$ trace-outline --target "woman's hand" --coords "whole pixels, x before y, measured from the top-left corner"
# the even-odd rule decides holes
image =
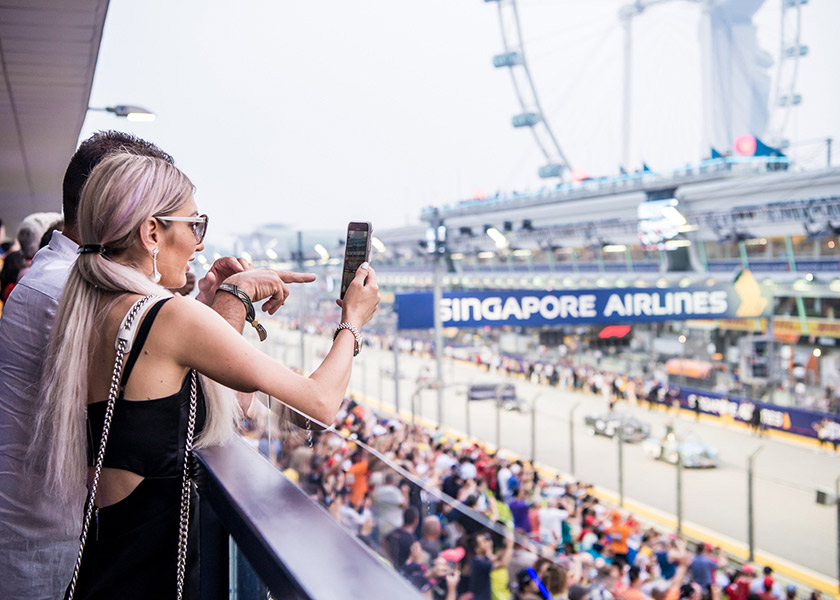
[[[342,309],[341,321],[351,323],[360,329],[371,320],[377,309],[381,298],[379,292],[374,269],[365,261],[357,270],[354,278],[348,287],[343,300],[339,299],[337,303]]]
[[[314,281],[316,277],[315,274],[281,271],[265,268],[247,270],[234,274],[224,279],[225,283],[235,284],[251,298],[252,302],[265,301],[261,308],[263,312],[273,314],[284,304],[290,293],[288,284],[295,283],[308,283]]]

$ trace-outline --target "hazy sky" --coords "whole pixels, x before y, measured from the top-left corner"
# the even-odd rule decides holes
[[[348,220],[369,220],[380,228],[419,222],[420,208],[499,190],[537,189],[544,184],[535,174],[543,160],[528,130],[513,130],[509,118],[519,111],[509,74],[492,68],[491,57],[502,50],[496,5],[478,0],[369,0],[354,3],[347,0],[145,1],[111,0],[90,105],[138,104],[159,114],[156,122],[135,124],[90,111],[81,137],[103,128],[128,129],[168,150],[197,186],[199,207],[211,215],[210,243],[224,243],[225,233],[249,231],[263,223],[285,223],[303,229],[343,228]],[[521,0],[519,4],[526,52],[545,111],[570,162],[594,175],[618,172],[621,101],[622,34],[617,15],[621,0]],[[699,6],[684,1],[652,8],[634,21],[634,70],[632,168],[645,161],[653,168],[666,168],[702,158],[698,35]],[[812,0],[803,9],[802,41],[810,46],[810,54],[799,63],[802,100],[787,130],[795,155],[810,166],[825,165],[825,137],[840,140],[840,113],[831,102],[840,96],[840,39],[833,34],[840,19],[840,1]],[[777,56],[780,0],[768,0],[756,17],[762,47]]]

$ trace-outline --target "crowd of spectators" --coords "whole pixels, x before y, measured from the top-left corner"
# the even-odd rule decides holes
[[[316,434],[310,445],[304,436],[255,420],[247,427],[258,448],[361,541],[383,556],[428,599],[533,600],[540,598],[584,600],[793,600],[798,590],[781,587],[768,566],[761,574],[754,564],[736,565],[719,549],[700,543],[690,547],[676,536],[642,525],[633,515],[604,505],[588,484],[559,477],[540,475],[532,464],[475,442],[456,439],[443,433],[377,414],[349,398],[337,415],[335,430]]]

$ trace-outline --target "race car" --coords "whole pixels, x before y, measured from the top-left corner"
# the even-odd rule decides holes
[[[717,449],[700,441],[696,435],[690,435],[679,441],[673,433],[668,433],[665,438],[645,440],[644,449],[646,453],[656,459],[673,464],[677,464],[678,456],[682,457],[682,465],[687,468],[716,468],[719,464],[719,454]]]
[[[597,415],[589,415],[585,417],[585,425],[590,435],[602,435],[607,437],[614,438],[618,432],[624,442],[640,442],[649,436],[649,426],[629,414],[614,411],[605,414]]]

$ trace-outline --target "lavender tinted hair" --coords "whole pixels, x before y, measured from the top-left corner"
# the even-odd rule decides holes
[[[60,302],[55,324],[51,333],[42,383],[45,406],[39,417],[35,439],[47,440],[46,485],[60,499],[77,498],[86,478],[85,431],[85,410],[89,395],[89,359],[100,319],[96,316],[107,312],[116,300],[105,302],[105,294],[130,294],[172,296],[171,292],[152,282],[139,265],[111,260],[140,243],[140,226],[152,216],[171,213],[184,205],[193,194],[193,185],[183,173],[167,161],[157,158],[117,152],[105,158],[95,167],[82,191],[78,215],[78,223],[81,244],[102,244],[108,249],[106,254],[91,253],[79,255],[71,271]],[[212,385],[205,385],[208,421],[198,441],[199,446],[222,442],[232,435],[237,405],[216,393]]]

